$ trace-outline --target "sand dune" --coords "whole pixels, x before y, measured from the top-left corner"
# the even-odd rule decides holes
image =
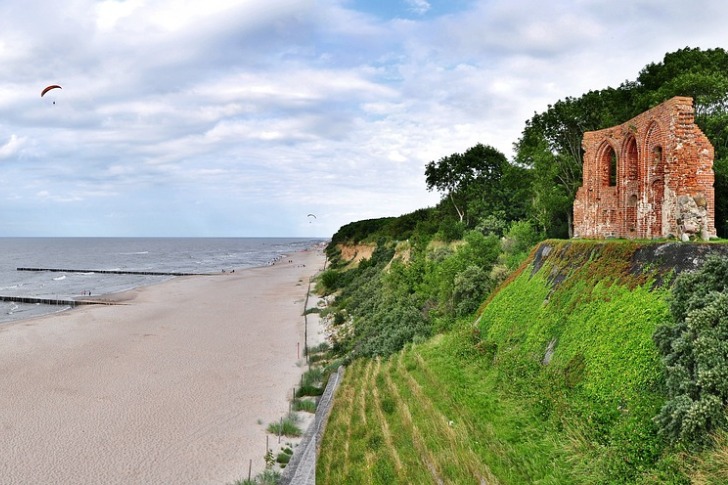
[[[299,252],[273,266],[204,277],[180,277],[163,284],[136,290],[117,297],[124,305],[83,307],[52,316],[0,326],[0,483],[109,484],[226,484],[247,476],[249,460],[253,459],[253,474],[264,469],[265,426],[288,412],[288,401],[303,369],[303,308],[309,278],[322,267],[324,259],[320,252]]]

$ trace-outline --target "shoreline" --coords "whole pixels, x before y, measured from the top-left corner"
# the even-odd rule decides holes
[[[289,262],[200,277],[182,277],[102,297],[119,305],[82,305],[69,310],[0,325],[0,368],[7,389],[0,398],[0,443],[6,452],[0,459],[0,466],[9,482],[96,483],[230,483],[246,477],[251,459],[253,476],[265,468],[266,426],[288,412],[289,399],[304,370],[303,339],[304,311],[309,279],[318,273],[326,259],[319,248],[291,253]]]

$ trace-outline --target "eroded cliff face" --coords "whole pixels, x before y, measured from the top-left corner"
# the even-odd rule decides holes
[[[338,244],[337,247],[340,252],[342,261],[356,264],[363,260],[371,258],[376,246],[374,243],[361,243],[357,244]]]

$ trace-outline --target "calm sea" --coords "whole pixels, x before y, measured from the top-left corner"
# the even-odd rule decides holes
[[[170,277],[159,276],[109,274],[93,272],[99,270],[201,273],[211,273],[266,265],[286,254],[311,247],[324,241],[320,239],[278,238],[0,238],[0,295],[67,299],[82,298],[84,294],[98,295],[119,292],[164,281]],[[27,304],[0,301],[0,323],[33,317],[66,309],[55,305]],[[38,272],[16,271],[20,268],[53,268],[83,270],[87,272]]]

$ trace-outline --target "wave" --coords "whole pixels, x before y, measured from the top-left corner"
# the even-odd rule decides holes
[[[61,276],[53,278],[54,281],[61,281],[65,279],[66,279],[66,275],[62,275],[64,276]]]

